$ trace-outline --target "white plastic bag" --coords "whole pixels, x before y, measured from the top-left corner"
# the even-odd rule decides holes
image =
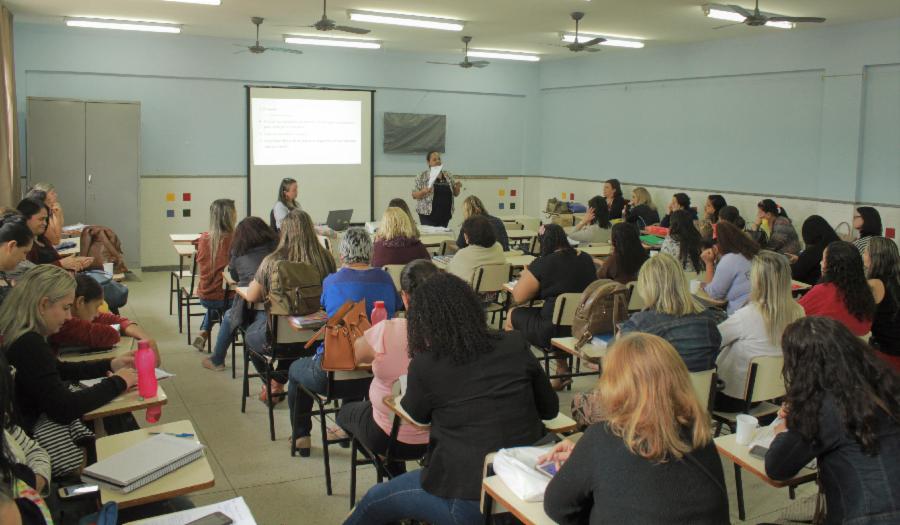
[[[514,494],[524,501],[533,502],[543,501],[545,491],[550,479],[535,468],[539,457],[549,452],[552,448],[528,447],[518,447],[507,449],[502,449],[494,456],[493,465],[494,471]]]

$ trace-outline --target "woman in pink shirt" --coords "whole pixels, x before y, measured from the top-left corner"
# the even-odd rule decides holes
[[[407,322],[405,318],[396,318],[383,321],[369,329],[355,342],[354,349],[357,363],[372,363],[374,378],[369,388],[369,400],[345,404],[337,415],[337,424],[364,445],[366,449],[381,456],[387,452],[394,414],[381,401],[391,394],[394,383],[402,376],[406,375],[410,360],[407,341]],[[424,454],[429,440],[429,432],[404,423],[399,428],[398,439],[392,450],[395,457],[415,459]],[[401,297],[407,312],[410,308],[409,300],[415,288],[439,271],[429,260],[419,259],[406,264],[401,274]],[[387,466],[392,476],[406,472],[404,461],[397,461]]]

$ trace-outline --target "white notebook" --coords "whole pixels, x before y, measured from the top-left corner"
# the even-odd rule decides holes
[[[83,481],[99,483],[124,493],[128,493],[202,457],[204,446],[193,439],[181,438],[164,434],[160,434],[151,437],[133,446],[85,468],[82,474]]]

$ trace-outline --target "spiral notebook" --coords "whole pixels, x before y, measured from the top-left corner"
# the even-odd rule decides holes
[[[164,434],[160,434],[151,437],[133,446],[85,468],[82,474],[83,481],[97,483],[123,493],[128,493],[162,477],[198,459],[203,456],[203,445],[196,441]]]

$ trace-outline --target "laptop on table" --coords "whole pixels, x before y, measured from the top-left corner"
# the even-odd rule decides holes
[[[345,210],[333,210],[329,212],[326,223],[328,227],[335,231],[341,231],[345,230],[349,227],[353,212],[352,208]]]

